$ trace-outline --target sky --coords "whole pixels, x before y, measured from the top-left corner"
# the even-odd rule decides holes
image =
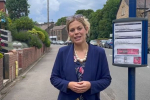
[[[77,10],[86,9],[93,9],[95,11],[98,9],[102,9],[104,4],[105,4],[107,0],[49,0],[49,19],[50,23],[52,21],[57,22],[58,19],[62,17],[69,16],[70,16],[74,15]],[[28,0],[28,2],[30,6],[29,11],[30,9],[30,12],[29,16],[33,21],[37,21],[39,23],[47,22],[47,0]]]

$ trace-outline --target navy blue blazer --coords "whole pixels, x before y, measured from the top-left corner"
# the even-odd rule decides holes
[[[100,92],[109,86],[111,82],[111,78],[108,66],[108,64],[104,49],[100,48],[100,47],[89,44],[88,55],[87,53],[87,58],[84,70],[83,79],[85,81],[89,81],[91,84],[91,88],[83,94],[83,96],[85,99],[86,100],[100,100]],[[58,100],[75,100],[81,95],[77,93],[76,93],[71,90],[67,88],[69,82],[73,81],[77,82],[76,71],[75,73],[74,55],[74,46],[73,44],[69,46],[65,46],[59,49],[55,62],[53,68],[50,79],[52,85],[58,89],[59,90],[60,90],[58,98]]]

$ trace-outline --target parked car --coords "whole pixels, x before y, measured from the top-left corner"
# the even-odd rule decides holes
[[[59,41],[60,46],[61,45],[64,45],[64,41]]]
[[[60,40],[58,40],[57,39],[56,44],[59,45]]]
[[[96,40],[92,40],[89,42],[93,45],[98,46],[98,44]]]
[[[104,47],[107,48],[113,48],[113,46],[112,39],[109,39],[105,42]]]
[[[99,46],[102,47],[104,47],[104,45],[107,40],[100,40]]]
[[[72,42],[71,41],[67,41],[63,44],[68,45],[72,44]]]
[[[52,41],[52,44],[56,44],[56,41]]]

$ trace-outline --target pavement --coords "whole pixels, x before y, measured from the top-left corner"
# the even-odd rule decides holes
[[[49,77],[51,72],[52,66],[54,62],[58,49],[61,46],[51,45],[51,47],[50,52],[46,53],[38,59],[35,63],[28,67],[28,69],[17,77],[14,81],[5,86],[0,92],[0,100],[56,100],[58,95],[59,91],[52,86],[49,81]],[[102,91],[100,95],[101,95],[101,100],[114,100],[109,97],[109,93],[108,95],[105,91]],[[30,93],[30,94],[27,93],[31,92]]]

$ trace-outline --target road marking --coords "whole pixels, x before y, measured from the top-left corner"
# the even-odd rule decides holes
[[[147,68],[150,68],[148,65]]]
[[[109,54],[109,56],[113,56],[111,55]]]

